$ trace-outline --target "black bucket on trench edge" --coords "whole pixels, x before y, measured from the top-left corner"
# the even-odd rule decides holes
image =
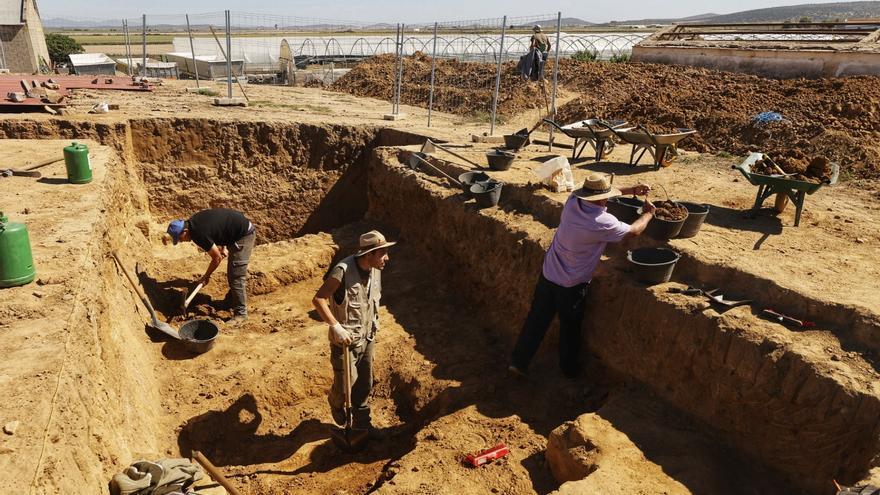
[[[619,220],[626,223],[632,223],[639,218],[638,210],[644,203],[644,202],[634,197],[626,197],[620,196],[618,197],[610,198],[607,203],[607,212],[612,214]]]
[[[503,183],[499,181],[490,180],[490,181],[474,183],[469,190],[474,197],[478,206],[481,208],[487,208],[497,206],[499,202]]]
[[[204,353],[211,349],[215,345],[219,330],[217,324],[211,321],[202,319],[187,321],[179,330],[180,336],[185,348],[189,351],[198,354]]]
[[[490,176],[484,172],[478,171],[470,171],[461,174],[458,178],[465,195],[468,198],[472,197],[470,190],[471,186],[479,182],[485,182],[491,180]]]
[[[680,259],[680,255],[676,252],[666,248],[647,247],[628,251],[627,258],[635,267],[635,272],[637,280],[651,285],[668,282],[673,272],[676,262]]]
[[[696,236],[709,212],[710,208],[709,205],[689,202],[679,202],[679,204],[683,206],[688,210],[688,214],[676,238],[688,238]]]

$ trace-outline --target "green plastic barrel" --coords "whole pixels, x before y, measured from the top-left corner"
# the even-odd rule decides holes
[[[63,151],[68,179],[70,183],[79,184],[84,184],[92,181],[92,172],[90,164],[88,146],[74,142],[69,146],[65,147]]]
[[[0,287],[12,287],[26,284],[34,280],[36,273],[33,261],[27,228],[24,224],[12,222],[0,211]]]

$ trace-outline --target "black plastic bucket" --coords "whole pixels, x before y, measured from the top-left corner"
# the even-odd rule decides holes
[[[487,160],[490,168],[497,171],[504,171],[509,169],[517,156],[512,152],[495,149],[486,153]]]
[[[688,238],[696,236],[702,225],[710,209],[708,205],[688,202],[680,202],[679,204],[685,207],[688,211],[688,215],[679,232],[677,238]]]
[[[626,223],[632,223],[639,218],[638,209],[645,203],[637,198],[633,197],[626,197],[620,196],[618,197],[610,198],[607,203],[607,211],[613,215],[619,220]]]
[[[652,285],[667,282],[670,280],[672,274],[676,263],[680,257],[678,253],[670,249],[653,247],[646,247],[633,250],[628,252],[627,258],[635,267],[635,274],[638,281]]]
[[[490,180],[490,181],[474,183],[469,190],[474,197],[478,206],[481,208],[487,208],[497,206],[499,202],[503,183],[498,181]]]
[[[529,134],[510,134],[508,135],[504,135],[504,139],[505,147],[510,149],[517,150],[528,144],[529,140]]]
[[[202,319],[188,321],[180,328],[179,333],[185,348],[192,353],[200,354],[208,351],[215,345],[217,336],[219,335],[219,328],[214,322]]]
[[[655,217],[651,219],[645,231],[645,234],[652,238],[659,240],[668,240],[677,236],[680,232],[689,215],[687,215],[682,219],[673,221],[662,219]],[[643,209],[639,208],[636,214],[641,215]]]
[[[471,171],[460,174],[458,178],[459,181],[466,197],[470,198],[472,196],[470,192],[471,186],[479,182],[485,182],[491,180],[490,176],[484,172],[476,171]]]

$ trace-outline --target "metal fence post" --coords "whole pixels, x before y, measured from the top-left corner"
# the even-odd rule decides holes
[[[398,81],[399,75],[395,73],[395,78],[393,90],[392,103],[392,115],[397,114],[397,93],[399,89]],[[397,57],[396,61],[399,61],[400,55],[400,25],[399,22],[396,26],[395,47],[395,56]]]
[[[397,89],[397,100],[395,114],[400,114],[400,108],[402,85],[403,68],[404,46],[404,36],[405,24],[400,24],[400,44],[398,64]]]
[[[552,95],[551,104],[552,118],[555,122],[557,114],[556,102],[557,94],[559,60],[559,55],[561,24],[561,12],[558,12],[557,18],[556,37],[555,47]],[[551,125],[549,139],[548,138],[550,152],[552,151],[553,141],[553,128]]]
[[[505,15],[503,19],[500,47],[497,64],[496,77],[493,97],[492,102],[492,107],[490,131],[490,135],[494,135],[494,129],[496,121],[498,96],[499,95],[501,75],[504,52],[504,46],[506,31],[506,22],[507,16]]]
[[[144,13],[142,16],[142,76],[146,78],[146,61],[147,57],[146,46],[146,16]]]
[[[232,75],[231,52],[231,21],[230,10],[225,10],[226,30],[226,40],[227,48],[226,52],[227,64],[227,79],[228,97],[232,99]]]
[[[198,89],[200,87],[198,70],[194,48],[193,38],[188,14],[186,14],[186,18],[187,28],[191,50],[192,61],[193,61],[196,80],[196,85]]]
[[[438,23],[435,21],[433,32],[433,42],[432,59],[430,83],[429,104],[427,126],[430,127],[431,123],[432,112],[434,93],[435,75],[436,63],[437,41],[437,35]]]
[[[130,42],[127,19],[123,19],[122,23],[123,29],[123,33],[126,51],[127,71],[127,75],[132,76],[132,60],[130,48]]]

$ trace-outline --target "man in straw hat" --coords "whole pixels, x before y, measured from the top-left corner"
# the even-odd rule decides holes
[[[345,423],[343,379],[344,365],[343,352],[350,352],[351,398],[352,402],[354,427],[369,429],[371,438],[381,438],[381,433],[372,426],[368,401],[373,381],[372,366],[374,341],[379,325],[379,304],[381,296],[381,272],[389,259],[388,248],[397,243],[388,241],[381,233],[374,230],[360,236],[358,252],[342,260],[333,267],[313,299],[313,304],[323,321],[329,325],[328,337],[331,343],[331,362],[334,373],[334,380],[328,397],[334,421],[340,425]]]
[[[638,236],[643,232],[653,216],[654,206],[647,201],[643,209],[644,213],[631,225],[620,221],[606,211],[607,199],[625,194],[646,195],[650,190],[649,186],[641,184],[629,188],[617,189],[612,187],[611,178],[604,174],[592,173],[585,180],[582,188],[575,190],[564,205],[559,226],[544,259],[543,268],[536,286],[531,307],[513,351],[509,371],[515,375],[524,376],[554,316],[558,313],[560,323],[559,346],[559,364],[566,377],[574,379],[580,371],[581,326],[589,283],[608,242],[619,242],[630,236]]]

